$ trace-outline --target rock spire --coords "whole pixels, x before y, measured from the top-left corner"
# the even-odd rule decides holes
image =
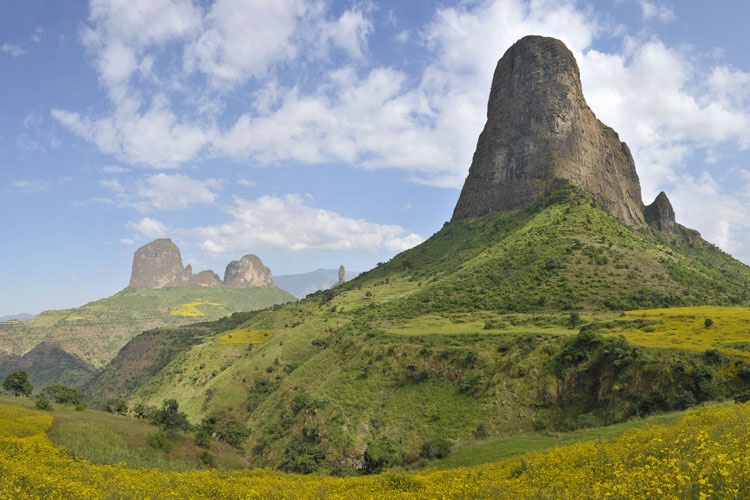
[[[526,36],[510,47],[497,64],[492,83],[487,112],[487,122],[480,136],[469,172],[451,220],[479,216],[490,212],[519,209],[543,197],[567,182],[593,195],[609,213],[631,227],[645,226],[640,186],[633,159],[627,145],[620,141],[616,132],[599,121],[587,105],[583,96],[578,65],[571,51],[559,40],[540,36]]]

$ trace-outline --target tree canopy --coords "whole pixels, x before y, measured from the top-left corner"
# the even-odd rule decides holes
[[[3,389],[11,393],[15,396],[30,396],[33,390],[31,383],[29,382],[27,373],[22,370],[16,370],[8,375],[3,382]]]

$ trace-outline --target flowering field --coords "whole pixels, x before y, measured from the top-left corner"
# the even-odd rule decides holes
[[[325,498],[479,499],[486,498],[746,498],[750,488],[750,403],[701,408],[691,411],[676,425],[641,428],[614,440],[585,442],[528,454],[481,466],[440,471],[402,472],[391,471],[380,475],[341,479],[324,476],[301,476],[260,469],[223,472],[214,469],[182,472],[130,468],[123,465],[96,465],[67,456],[52,445],[45,434],[53,418],[48,414],[8,405],[0,405],[0,499],[53,498],[97,499],[102,498],[269,498],[286,499]]]
[[[694,306],[659,309],[626,311],[623,315],[624,319],[642,319],[646,324],[639,328],[626,328],[612,329],[611,334],[624,335],[629,342],[644,347],[658,349],[676,349],[699,352],[714,349],[739,358],[750,359],[750,309],[742,307]]]

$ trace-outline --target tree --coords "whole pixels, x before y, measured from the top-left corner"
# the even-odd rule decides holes
[[[226,411],[215,411],[203,419],[199,431],[196,436],[200,433],[210,436],[213,435],[219,440],[227,443],[236,448],[239,448],[249,435],[250,431],[242,422]],[[204,440],[202,435],[198,440]]]
[[[105,410],[110,413],[118,415],[125,415],[128,409],[127,404],[125,401],[119,398],[111,398],[106,401],[105,406]]]
[[[27,373],[22,370],[16,370],[8,375],[3,382],[3,388],[17,397],[22,395],[27,397],[31,395],[33,388],[28,379]]]
[[[179,430],[187,430],[191,427],[188,421],[185,413],[179,411],[179,403],[174,399],[168,399],[163,401],[162,407],[155,412],[153,418],[153,423],[160,427],[171,436],[175,435]]]
[[[51,384],[43,389],[41,393],[58,403],[78,405],[83,403],[84,397],[83,393],[77,389],[60,384]]]

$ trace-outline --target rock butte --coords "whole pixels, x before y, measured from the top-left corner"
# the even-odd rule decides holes
[[[558,39],[528,35],[511,46],[497,63],[489,96],[486,125],[480,135],[468,175],[453,213],[452,220],[480,216],[491,212],[515,210],[528,205],[552,192],[567,182],[593,195],[609,213],[630,227],[639,228],[652,221],[659,230],[674,232],[676,225],[670,202],[662,192],[652,206],[645,207],[642,201],[640,184],[630,150],[616,132],[599,121],[586,103],[583,95],[578,66],[571,51]]]
[[[237,288],[247,288],[261,286],[266,286],[272,284],[272,273],[257,256],[250,254],[246,255],[239,261],[232,261],[226,268],[224,282],[214,271],[206,270],[194,275],[190,264],[184,267],[179,249],[169,238],[155,240],[139,248],[134,255],[129,288],[136,288],[157,289],[171,287],[226,286]]]

